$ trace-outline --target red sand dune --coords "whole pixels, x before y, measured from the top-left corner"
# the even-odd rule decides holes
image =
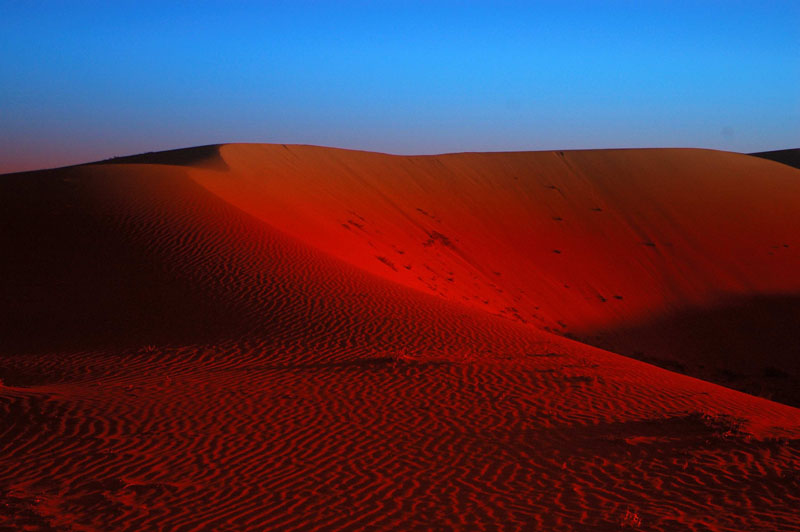
[[[742,374],[757,387],[797,379],[795,329],[774,330],[770,340],[747,330],[748,323],[769,324],[776,307],[790,327],[800,284],[800,170],[748,156],[699,150],[636,150],[401,157],[303,146],[228,145],[122,159],[101,164],[2,176],[0,223],[2,298],[0,310],[0,528],[40,530],[245,529],[800,530],[800,410],[643,363],[548,332],[567,333],[600,344],[612,340],[657,359]],[[751,350],[721,350],[734,322]]]
[[[800,176],[796,170],[744,155],[704,150],[608,150],[565,152],[456,154],[431,157],[404,157],[303,146],[227,145],[219,150],[229,172],[198,174],[194,179],[230,203],[306,243],[369,272],[410,287],[518,321],[576,337],[593,344],[744,390],[800,406],[800,340],[793,329],[800,326]]]

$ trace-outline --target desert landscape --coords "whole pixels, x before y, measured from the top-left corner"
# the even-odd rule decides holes
[[[108,159],[97,163],[0,175],[0,294],[0,530],[501,530],[800,531],[800,173],[796,150],[752,155],[705,149],[565,150],[406,156],[293,144],[221,144]]]

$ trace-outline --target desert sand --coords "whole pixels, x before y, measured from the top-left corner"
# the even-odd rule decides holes
[[[88,165],[0,176],[1,313],[0,325],[0,530],[118,530],[800,530],[800,368],[797,329],[800,318],[800,170],[762,158],[708,150],[674,149],[455,154],[409,157],[306,146],[233,144],[128,157]]]

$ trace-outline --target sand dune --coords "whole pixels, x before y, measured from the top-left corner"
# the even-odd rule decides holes
[[[754,153],[751,155],[781,163],[796,168],[800,168],[800,149],[788,149],[784,150],[778,150]]]
[[[0,308],[0,528],[96,530],[389,529],[613,530],[638,527],[647,530],[800,530],[800,410],[656,367],[547,332],[587,335],[622,329],[689,309],[712,310],[734,298],[796,294],[798,171],[758,159],[716,152],[660,150],[402,157],[299,146],[230,145],[122,161],[0,177],[0,232],[3,304]],[[785,354],[758,353],[783,372],[793,371]],[[637,342],[657,341],[648,329]]]
[[[539,327],[753,393],[770,393],[779,400],[800,406],[800,346],[793,330],[800,327],[800,175],[797,171],[744,155],[706,150],[615,150],[448,155],[433,157],[403,157],[302,146],[222,145],[219,154],[231,171],[198,175],[198,182],[241,209],[315,247],[367,271],[418,290]],[[781,300],[782,327],[765,328],[766,298]],[[739,338],[781,338],[771,342],[734,342],[731,349],[707,349],[726,340],[732,327],[741,332]],[[669,327],[670,335],[663,334],[665,321],[682,323],[689,319],[696,327]],[[764,378],[778,367],[788,379]]]

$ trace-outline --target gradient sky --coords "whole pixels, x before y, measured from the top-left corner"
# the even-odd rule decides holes
[[[800,1],[762,1],[426,2],[172,2],[55,2],[0,0],[0,172],[55,166],[142,152],[221,142],[305,143],[399,153],[663,146],[694,146],[747,152],[800,146]]]

